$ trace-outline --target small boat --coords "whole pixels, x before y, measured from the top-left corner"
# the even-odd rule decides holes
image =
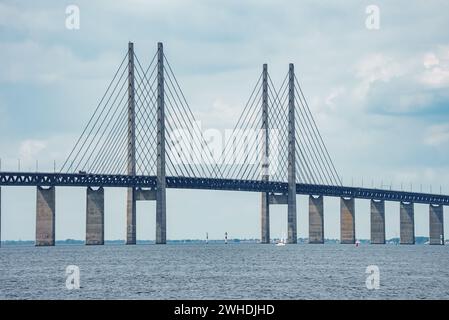
[[[276,246],[285,246],[286,244],[284,239],[282,239],[276,243]]]
[[[360,241],[358,240],[356,240],[355,245],[357,248],[360,244]]]

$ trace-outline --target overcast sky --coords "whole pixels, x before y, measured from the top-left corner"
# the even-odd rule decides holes
[[[164,42],[164,49],[193,111],[205,128],[232,129],[261,71],[262,63],[268,63],[271,76],[279,84],[292,62],[333,160],[346,185],[360,185],[363,177],[364,186],[392,185],[393,189],[408,189],[428,191],[449,193],[449,2],[445,1],[331,1],[145,1],[21,1],[1,0],[0,5],[0,152],[3,170],[17,170],[19,158],[22,170],[35,170],[35,160],[39,161],[39,170],[53,170],[53,161],[61,165],[91,115],[126,51],[128,41],[133,41],[140,60],[147,63],[154,54],[158,41]],[[232,192],[169,190],[167,197],[167,235],[169,239],[204,238],[207,231],[210,238],[222,238],[225,231],[232,237],[258,238],[260,234],[260,194]],[[2,187],[2,239],[35,239],[35,188]],[[56,238],[85,239],[85,190],[80,188],[57,188]],[[106,189],[106,239],[125,239],[125,190]],[[155,239],[155,203],[138,203],[138,239]],[[325,199],[325,237],[339,238],[339,199]],[[356,200],[356,238],[369,238],[369,201]],[[399,203],[386,203],[387,237],[399,236]],[[285,206],[272,208],[272,237],[286,234],[287,210]],[[298,196],[298,225],[300,238],[308,235],[308,197]],[[428,235],[428,207],[416,204],[416,235]],[[80,30],[66,29],[66,5],[75,4],[80,8]],[[373,4],[380,8],[380,29],[371,31],[366,26],[366,7]],[[449,216],[445,214],[446,238],[449,234]]]

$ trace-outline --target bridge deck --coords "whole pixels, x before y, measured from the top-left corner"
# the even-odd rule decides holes
[[[101,175],[95,174],[76,174],[9,172],[0,172],[0,186],[55,186],[78,187],[125,187],[156,188],[156,176]],[[296,187],[296,193],[306,195],[321,195],[325,196],[383,200],[390,201],[398,201],[439,205],[449,205],[449,196],[423,193],[365,188],[339,186],[304,184],[298,183]],[[190,189],[219,190],[257,192],[287,193],[287,182],[248,180],[218,179],[208,178],[173,177],[166,177],[167,188]]]

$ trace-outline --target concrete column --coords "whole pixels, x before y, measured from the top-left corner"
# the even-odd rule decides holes
[[[340,198],[340,230],[341,228],[340,235],[341,238],[340,243],[343,244],[355,244],[355,202],[354,198]]]
[[[135,245],[136,243],[136,190],[133,188],[127,188],[127,235],[126,244],[129,245]]]
[[[166,244],[166,181],[165,158],[165,115],[164,92],[164,63],[163,44],[158,42],[158,59],[157,90],[157,179],[156,202],[156,244]]]
[[[147,189],[137,188],[135,191],[135,200],[138,201],[155,201],[156,199],[156,191],[152,189]]]
[[[414,220],[414,204],[411,202],[400,202],[400,244],[415,244]]]
[[[36,206],[36,237],[35,246],[55,246],[55,187],[51,187],[47,189],[39,186],[37,187]]]
[[[269,193],[269,202],[270,206],[272,204],[276,205],[280,204],[284,204],[284,205],[288,204],[288,194],[279,194]]]
[[[375,200],[371,200],[371,244],[385,244],[385,204],[384,200],[379,201]]]
[[[319,196],[315,198],[314,196],[310,195],[309,198],[309,244],[320,244],[324,243],[324,219],[323,200],[323,196]]]
[[[101,186],[97,191],[89,187],[88,186],[86,197],[86,245],[104,245],[104,190]]]
[[[133,43],[129,42],[128,49],[128,112],[127,147],[127,171],[128,175],[136,176],[136,159],[135,154],[136,150],[135,145],[135,90],[134,63],[134,56]],[[136,243],[136,207],[135,192],[134,188],[128,188],[127,193],[127,235],[126,244],[131,245]]]
[[[267,64],[263,64],[262,87],[262,130],[263,134],[262,147],[262,181],[269,181],[269,139],[268,116],[268,81]],[[261,195],[261,243],[267,244],[270,243],[270,233],[269,210],[269,193],[264,191]]]
[[[296,199],[296,173],[295,150],[296,141],[295,130],[295,87],[294,64],[289,64],[289,83],[288,114],[288,243],[297,243],[297,222]]]
[[[265,192],[262,192],[261,197],[261,242],[262,244],[266,244],[270,243],[270,231],[269,210],[269,194]]]
[[[444,245],[444,238],[443,209],[443,205],[434,205],[430,204],[429,207],[429,244],[434,245]]]

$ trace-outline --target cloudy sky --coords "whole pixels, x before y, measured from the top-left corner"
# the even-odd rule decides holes
[[[290,62],[295,63],[295,69],[332,158],[346,185],[380,186],[428,191],[449,193],[449,2],[445,1],[322,1],[166,1],[74,1],[2,1],[0,5],[0,152],[3,170],[17,170],[19,158],[22,170],[35,170],[36,159],[40,170],[53,170],[53,161],[60,165],[83,129],[127,49],[127,41],[133,41],[140,60],[148,63],[155,51],[158,40],[164,42],[165,53],[174,69],[194,113],[206,128],[232,128],[240,113],[261,71],[262,63],[268,63],[271,76],[276,82],[281,82]],[[259,237],[260,219],[259,194],[228,192],[168,190],[168,239],[203,238],[207,231],[211,238],[222,238],[225,230],[233,237]],[[35,188],[2,188],[2,239],[35,239]],[[85,222],[85,189],[58,188],[57,193],[56,239],[84,238]],[[106,239],[125,239],[125,190],[106,189]],[[138,203],[138,239],[155,239],[155,203]],[[339,199],[325,199],[325,237],[339,238]],[[356,205],[356,232],[358,238],[369,238],[369,201],[357,200]],[[399,204],[386,203],[387,237],[399,236]],[[272,236],[286,234],[286,207],[272,208]],[[307,237],[307,197],[298,196],[298,218],[299,236]],[[428,208],[416,204],[416,235],[428,235]],[[66,6],[76,4],[80,10],[80,30],[66,29]],[[373,30],[366,27],[367,6],[375,4],[380,10],[380,29]],[[445,215],[446,238],[449,234],[449,216]]]

